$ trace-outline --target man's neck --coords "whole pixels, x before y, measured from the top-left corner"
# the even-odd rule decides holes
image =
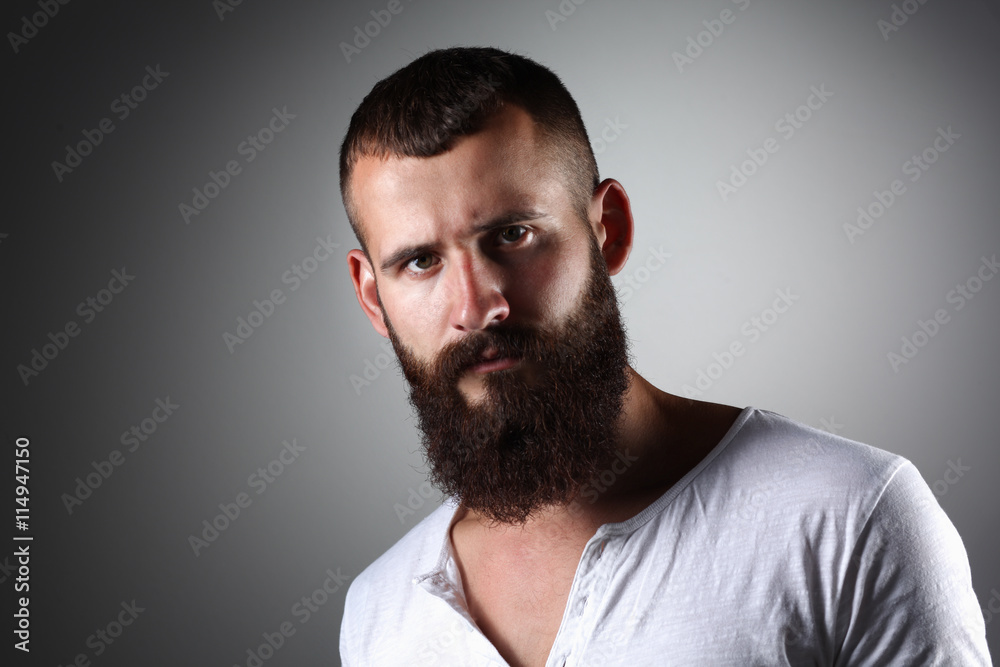
[[[601,524],[624,521],[636,515],[660,497],[709,453],[725,435],[741,411],[733,407],[681,398],[659,390],[629,367],[629,383],[625,396],[618,434],[617,455],[607,470],[585,485],[571,502],[544,507],[531,515],[523,525],[493,524],[474,511],[460,506],[455,521],[474,522],[496,535],[550,538],[555,534],[593,534]]]

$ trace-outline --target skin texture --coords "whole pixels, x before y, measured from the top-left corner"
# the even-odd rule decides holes
[[[441,351],[475,333],[511,324],[557,331],[581,302],[590,273],[590,238],[571,202],[567,184],[541,147],[530,115],[513,105],[493,117],[479,133],[459,139],[450,151],[430,158],[364,157],[357,163],[349,188],[365,233],[371,258],[358,249],[348,253],[348,265],[359,303],[377,332],[388,337],[390,323],[397,339],[418,362],[432,364]],[[627,367],[628,383],[616,429],[615,446],[635,461],[595,502],[557,502],[541,507],[522,523],[499,523],[468,507],[460,506],[450,532],[469,608],[480,628],[512,665],[544,665],[561,620],[582,548],[602,523],[628,520],[660,496],[719,442],[740,411],[736,408],[688,400],[660,391]],[[633,219],[627,195],[617,180],[601,181],[590,200],[587,221],[610,276],[622,271],[633,243]],[[460,376],[456,386],[471,405],[488,399],[487,371],[520,370],[513,360],[496,357]]]

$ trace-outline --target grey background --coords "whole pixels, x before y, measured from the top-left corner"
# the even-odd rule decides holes
[[[436,506],[440,495],[425,485],[422,456],[402,381],[355,302],[343,257],[353,243],[337,190],[337,151],[351,113],[374,82],[431,48],[462,44],[496,45],[534,57],[560,74],[582,109],[603,175],[619,178],[631,196],[637,223],[636,249],[618,284],[638,371],[667,392],[680,393],[737,339],[747,348],[700,398],[766,408],[906,456],[917,465],[966,542],[980,604],[1000,609],[997,430],[1000,280],[989,281],[960,311],[945,296],[1000,249],[998,218],[998,12],[982,0],[929,0],[886,40],[877,25],[894,11],[890,2],[701,2],[410,2],[349,63],[340,49],[388,3],[244,2],[219,16],[211,0],[182,3],[70,2],[16,52],[5,42],[5,215],[0,226],[0,262],[4,275],[4,448],[21,435],[31,438],[32,653],[14,664],[68,664],[82,652],[96,665],[246,665],[247,653],[288,620],[297,630],[265,665],[335,665],[345,584],[302,624],[295,603],[322,586],[329,569],[349,580]],[[60,183],[50,165],[107,116],[116,128]],[[177,209],[233,158],[243,171],[187,225]],[[770,136],[781,148],[725,202],[716,184]],[[850,242],[843,228],[897,177],[908,188],[874,225]],[[72,319],[81,331],[26,387],[16,370]],[[913,359],[894,370],[886,357],[941,307],[951,318]],[[253,502],[197,557],[188,540],[242,491]],[[276,288],[287,298],[232,354],[222,337]],[[62,498],[117,448],[125,461],[70,515]],[[98,657],[87,639],[133,599],[146,610]],[[249,164],[236,147],[284,107],[296,118]],[[961,137],[914,183],[901,166],[949,126]],[[123,267],[136,278],[89,324],[76,309]],[[341,246],[295,291],[281,277],[327,236]],[[170,74],[122,121],[109,106],[157,65]],[[736,19],[680,72],[673,56],[727,8]],[[181,406],[133,453],[119,439],[167,398]],[[821,85],[834,94],[786,141],[774,126]],[[753,343],[741,328],[771,304],[780,288],[800,298]],[[293,439],[305,450],[259,493],[247,480]],[[3,9],[3,31],[18,31],[37,3],[17,1]],[[986,608],[991,652],[1000,655],[1000,620]],[[653,248],[671,254],[654,272],[641,269]],[[4,568],[5,618],[13,611],[13,576]],[[12,478],[4,475],[1,498],[13,505]]]

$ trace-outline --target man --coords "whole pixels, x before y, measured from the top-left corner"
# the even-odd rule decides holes
[[[578,109],[556,75],[532,61],[491,48],[432,51],[377,84],[353,116],[341,153],[341,190],[360,247],[347,257],[359,303],[377,331],[392,341],[418,414],[432,480],[449,495],[447,501],[356,578],[348,593],[339,647],[345,665],[568,665],[989,664],[984,630],[962,541],[912,464],[897,456],[803,426],[777,414],[683,399],[654,388],[629,366],[626,340],[609,276],[623,269],[633,241],[633,218],[624,188],[612,178],[601,181]]]

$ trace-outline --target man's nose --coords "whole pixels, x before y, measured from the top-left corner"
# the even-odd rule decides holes
[[[503,282],[500,268],[484,257],[465,256],[450,267],[451,317],[451,326],[462,331],[480,330],[502,321],[509,316],[510,306],[503,294]]]

